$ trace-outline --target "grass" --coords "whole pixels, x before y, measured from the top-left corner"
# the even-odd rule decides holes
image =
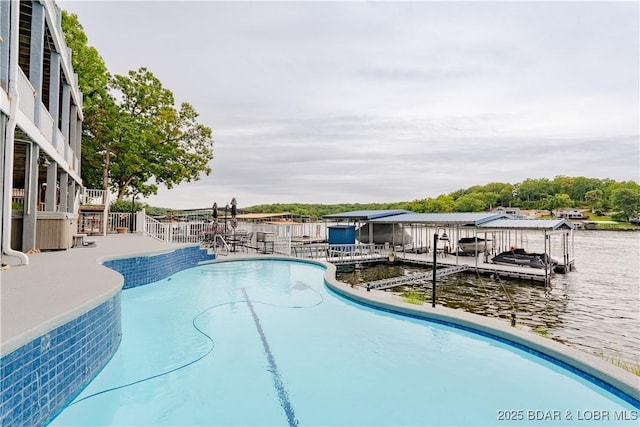
[[[612,217],[608,216],[603,216],[605,215],[599,216],[593,213],[585,212],[585,216],[586,216],[589,218],[585,221],[613,221]]]
[[[360,281],[360,280],[356,272],[354,272],[345,279],[345,282],[351,285],[352,288],[354,288],[359,285]]]
[[[588,218],[580,221],[583,222],[595,222],[597,230],[620,230],[624,231],[633,230],[637,230],[638,226],[628,222],[624,221],[619,221],[611,216],[601,215],[597,215],[588,211],[583,214]],[[541,216],[540,219],[556,219],[556,215],[548,214],[550,215]]]
[[[621,357],[617,356],[607,356],[602,353],[596,353],[596,357],[597,356],[606,361],[617,367],[621,368],[637,376],[640,376],[640,364],[629,364],[622,359]]]
[[[603,353],[595,353],[595,355],[605,361],[610,363],[615,366],[625,370],[637,376],[640,376],[640,364],[629,364],[619,356],[608,356]],[[543,326],[538,326],[534,327],[532,331],[537,334],[543,337],[548,338],[550,337],[549,331]]]
[[[605,230],[632,230],[637,229],[637,226],[631,223],[624,221],[619,221],[610,216],[598,215],[589,212],[585,212],[585,215],[589,218],[584,221],[587,222],[595,222],[596,226],[596,229]]]
[[[403,300],[404,302],[418,305],[422,305],[426,300],[426,295],[418,292],[409,290],[410,291],[405,291],[402,295]]]
[[[533,330],[534,333],[543,337],[548,338],[550,335],[548,330],[543,326],[536,326]]]
[[[636,230],[638,227],[633,224],[629,223],[622,222],[618,222],[614,224],[608,223],[597,223],[596,221],[596,229],[601,230]]]

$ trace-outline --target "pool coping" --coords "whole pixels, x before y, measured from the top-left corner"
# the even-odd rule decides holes
[[[301,262],[319,265],[325,267],[324,280],[330,290],[354,302],[385,311],[423,319],[477,333],[508,343],[512,343],[519,347],[547,357],[551,362],[571,368],[579,374],[601,381],[604,388],[610,387],[615,394],[615,390],[635,400],[632,404],[636,406],[640,405],[640,377],[588,353],[511,325],[505,321],[442,306],[418,305],[404,302],[396,296],[387,292],[374,290],[368,291],[361,287],[353,287],[335,279],[336,266],[326,261],[305,259],[274,255],[246,255],[241,257],[219,258],[209,262],[216,263],[246,260],[266,260],[271,259]]]

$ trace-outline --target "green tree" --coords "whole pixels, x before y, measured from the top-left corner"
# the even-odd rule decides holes
[[[496,192],[490,191],[480,192],[472,195],[475,195],[484,202],[484,206],[479,210],[492,209],[497,206],[500,199],[500,195]]]
[[[573,178],[572,183],[567,192],[573,201],[586,201],[586,195],[588,192],[596,190],[600,188],[601,184],[599,179],[589,178],[583,177],[582,176]]]
[[[425,205],[425,212],[429,213],[448,212],[453,212],[455,209],[455,202],[454,198],[448,195],[441,195],[434,199],[427,199]]]
[[[127,200],[116,200],[112,202],[109,207],[109,212],[118,212],[123,213],[132,211],[132,204],[131,199]],[[148,208],[148,205],[141,202],[135,201],[133,204],[133,211],[136,212]]]
[[[555,209],[571,206],[573,202],[568,194],[564,193],[560,193],[555,195],[547,197],[545,200],[546,204],[546,208],[550,210],[553,215],[554,208]]]
[[[500,205],[505,206],[509,206],[517,200],[518,190],[517,192],[517,187],[508,184],[501,189],[499,193],[499,199],[498,201]]]
[[[602,190],[597,189],[589,191],[585,194],[585,201],[590,204],[591,208],[591,212],[594,213],[602,204],[604,198],[604,194]]]
[[[75,14],[69,14],[63,11],[63,30],[67,44],[73,51],[72,59],[74,70],[79,74],[79,86],[84,96],[83,106],[84,120],[83,126],[82,173],[84,184],[89,187],[109,188],[117,193],[120,200],[126,195],[137,193],[147,195],[156,193],[158,184],[162,183],[170,188],[184,181],[197,181],[202,173],[209,174],[211,170],[208,164],[213,158],[212,130],[198,121],[198,114],[190,104],[182,103],[179,108],[175,107],[173,93],[164,88],[158,79],[145,68],[129,72],[127,76],[110,76],[105,64],[95,48],[88,46],[86,35]]]
[[[84,187],[108,189],[108,176],[106,172],[109,167],[110,146],[113,140],[113,131],[116,123],[113,118],[116,109],[114,101],[108,92],[108,84],[111,77],[103,59],[95,48],[88,45],[88,39],[76,15],[62,11],[62,28],[67,45],[72,51],[72,65],[78,76],[78,85],[83,94],[83,113],[84,117],[82,137],[81,170]]]
[[[518,192],[520,199],[530,201],[538,201],[546,199],[549,196],[554,194],[552,182],[545,178],[539,179],[527,179],[518,185]]]
[[[613,209],[617,211],[627,220],[637,215],[640,211],[640,190],[629,188],[619,188],[614,190],[611,195],[611,202]]]
[[[569,194],[573,185],[574,179],[575,178],[563,176],[556,176],[551,182],[549,193],[551,195],[559,194],[560,193],[564,193]]]
[[[481,194],[477,193],[472,193],[463,196],[456,200],[455,205],[455,211],[460,212],[477,212],[485,210],[486,203],[483,199]]]
[[[201,173],[209,174],[211,170],[208,164],[213,157],[213,149],[212,132],[210,128],[197,122],[198,114],[190,104],[183,102],[179,109],[174,108],[174,98],[171,91],[164,88],[158,78],[150,71],[143,67],[136,71],[129,71],[127,76],[115,75],[111,81],[111,87],[117,95],[117,118],[118,124],[114,132],[114,155],[109,170],[110,187],[117,193],[119,200],[130,194],[139,193],[146,196],[157,192],[157,184],[163,183],[169,189],[184,181],[190,182],[199,179]]]

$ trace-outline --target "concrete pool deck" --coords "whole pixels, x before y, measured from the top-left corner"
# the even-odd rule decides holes
[[[81,315],[120,291],[123,284],[123,276],[99,263],[110,259],[164,252],[194,244],[170,244],[137,234],[120,234],[115,235],[92,237],[96,242],[96,247],[75,248],[65,251],[47,252],[31,255],[29,266],[13,266],[1,273],[0,286],[0,356],[5,355],[54,328]],[[335,279],[335,265],[326,262],[306,260],[295,258],[293,260],[326,266],[325,281],[334,292],[366,305],[385,310],[433,320],[484,333],[547,355],[594,377],[632,397],[640,402],[640,378],[597,357],[537,335],[524,329],[511,327],[508,320],[490,318],[437,305],[434,309],[430,304],[420,305],[405,303],[399,297],[384,291],[367,291],[360,287],[354,288]],[[293,259],[285,256],[236,253],[228,256],[220,256],[215,262],[226,262],[243,259]]]

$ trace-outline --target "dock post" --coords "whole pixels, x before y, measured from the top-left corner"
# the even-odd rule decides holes
[[[437,249],[438,233],[439,232],[434,233],[433,256],[433,261],[432,288],[432,307],[435,307],[436,303],[436,272],[437,266],[436,268],[437,260]]]

